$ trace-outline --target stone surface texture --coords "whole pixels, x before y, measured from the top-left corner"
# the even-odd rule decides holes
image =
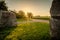
[[[9,27],[16,26],[16,17],[14,13],[10,11],[0,11],[0,27]]]
[[[51,37],[55,39],[52,40],[56,39],[54,40],[60,40],[60,0],[53,0],[52,5],[50,10],[51,18],[51,22],[50,20],[51,26]]]

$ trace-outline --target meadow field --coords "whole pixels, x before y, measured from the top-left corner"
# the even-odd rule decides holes
[[[33,19],[39,19],[42,20],[40,19],[45,20],[50,20],[50,16],[41,16],[39,17],[33,17]]]
[[[17,27],[10,28],[6,28],[6,30],[4,27],[4,32],[2,29],[0,36],[1,34],[0,39],[3,40],[50,40],[49,29],[49,23],[39,22],[24,22],[26,23],[18,24],[17,23]]]
[[[2,0],[0,1],[0,40],[50,40],[50,26],[49,26],[50,16],[49,16],[50,14],[48,14],[49,13],[49,10],[48,9],[51,9],[49,8],[49,5],[52,5],[50,4],[48,5],[48,3],[50,3],[50,1],[45,1],[45,0],[24,0],[24,1],[23,0]],[[6,5],[6,4],[8,4]],[[8,6],[7,6],[8,5]],[[17,24],[17,25],[16,25]]]

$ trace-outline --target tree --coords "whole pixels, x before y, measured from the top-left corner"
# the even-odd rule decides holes
[[[52,5],[50,10],[51,18],[51,23],[50,21],[51,25],[51,40],[60,40],[60,0],[53,0]]]
[[[21,16],[16,12],[18,11],[14,10],[11,12],[15,13],[17,19]],[[9,11],[11,11],[10,9]]]
[[[7,11],[8,9],[6,5],[5,1],[0,1],[0,10]]]
[[[26,17],[24,12],[21,10],[17,13],[17,15],[19,18],[23,18],[24,19]]]
[[[13,10],[8,10],[10,11],[14,13],[15,13],[17,19],[21,18],[20,17],[20,14],[16,12],[18,11],[15,10],[11,11]]]
[[[31,18],[29,19],[33,18],[33,14],[30,12],[27,13],[28,18]]]

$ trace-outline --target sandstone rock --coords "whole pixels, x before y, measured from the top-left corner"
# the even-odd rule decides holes
[[[51,10],[50,9],[51,16],[60,16],[60,0],[53,0]]]
[[[51,22],[51,36],[53,39],[51,40],[60,40],[60,0],[53,0],[51,10],[50,8],[51,20],[50,24]]]
[[[0,27],[9,27],[16,26],[16,17],[14,13],[10,11],[0,11]]]
[[[58,39],[60,38],[60,20],[55,19],[51,18],[51,37],[54,37]]]

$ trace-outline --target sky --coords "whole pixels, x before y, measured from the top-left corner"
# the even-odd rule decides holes
[[[10,10],[14,10],[18,11],[21,10],[25,12],[25,13],[29,12],[33,13],[33,15],[37,16],[35,15],[46,16],[50,16],[50,13],[49,13],[52,1],[53,0],[5,0],[6,2],[6,4]]]

